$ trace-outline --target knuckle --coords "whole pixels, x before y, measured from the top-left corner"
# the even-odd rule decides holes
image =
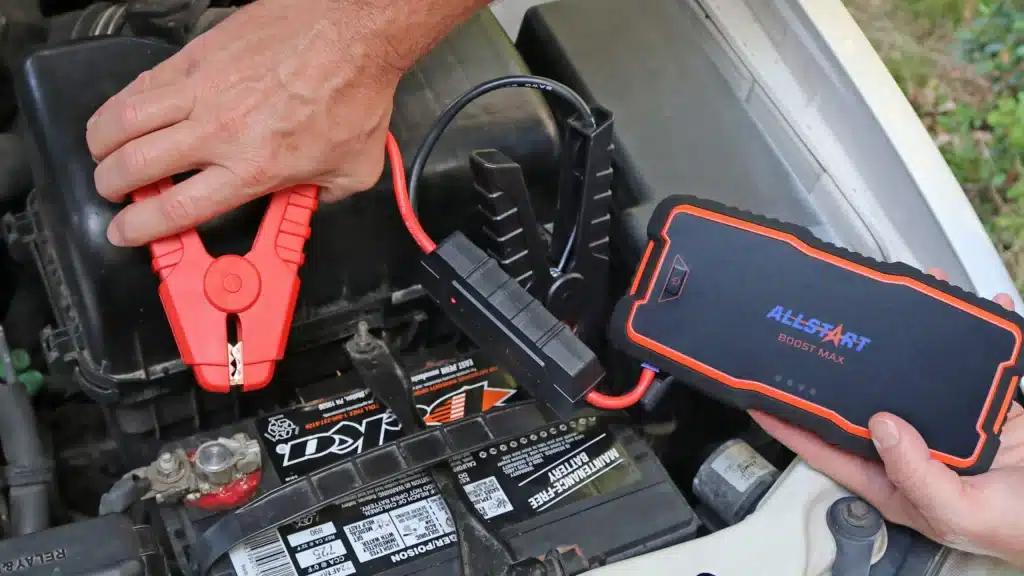
[[[157,79],[157,74],[152,70],[146,70],[139,75],[138,79],[143,90],[149,90],[153,88],[156,83]]]
[[[351,186],[357,191],[364,191],[376,185],[380,179],[384,169],[385,161],[383,149],[379,153],[375,152],[369,155],[356,167],[351,176]]]
[[[178,228],[190,225],[195,216],[196,212],[194,204],[188,196],[180,195],[162,195],[160,205],[160,214],[163,220],[172,228]]]
[[[239,180],[244,188],[255,191],[262,191],[270,185],[273,181],[273,177],[271,171],[267,168],[267,164],[260,161],[256,161],[247,164],[239,170],[234,171],[236,176]]]
[[[133,82],[131,83],[130,88],[142,91],[146,91],[150,90],[154,83],[155,75],[152,70],[146,70],[139,74]]]
[[[98,136],[95,130],[87,130],[85,135],[87,147],[90,153],[97,162],[101,161],[105,156],[108,151],[104,140]]]
[[[376,171],[365,171],[357,175],[353,182],[353,187],[358,191],[364,191],[369,189],[376,185],[380,179],[380,175],[383,170],[383,165],[382,163]]]
[[[135,142],[130,142],[124,146],[122,158],[123,165],[128,174],[145,170],[150,164],[151,160],[148,153],[144,147]]]
[[[239,139],[246,131],[248,127],[248,121],[237,114],[225,114],[213,123],[213,127],[214,137],[222,141],[233,141]]]
[[[130,130],[141,122],[141,108],[138,102],[135,98],[131,98],[120,106],[118,113],[118,119],[121,125],[122,129]]]

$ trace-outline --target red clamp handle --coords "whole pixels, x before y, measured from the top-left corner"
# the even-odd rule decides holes
[[[277,361],[283,357],[292,321],[300,283],[297,272],[304,260],[304,245],[310,234],[310,220],[318,205],[318,188],[313,185],[302,185],[280,191],[273,194],[252,248],[245,256],[225,255],[215,259],[209,255],[196,231],[190,230],[150,243],[153,270],[160,276],[159,294],[184,363],[193,367],[198,384],[207,391],[226,393],[234,386],[248,392],[265,387],[272,379]],[[173,185],[169,179],[133,192],[133,198],[137,201],[160,194]],[[228,322],[234,322],[238,343],[228,342]]]

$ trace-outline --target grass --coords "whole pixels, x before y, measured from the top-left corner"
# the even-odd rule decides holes
[[[1019,289],[1024,290],[1024,95],[1024,0],[844,0],[848,8],[884,60],[934,138],[992,237]]]

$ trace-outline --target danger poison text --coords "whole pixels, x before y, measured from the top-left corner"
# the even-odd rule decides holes
[[[577,455],[548,472],[550,486],[544,490],[529,498],[529,505],[536,510],[570,492],[575,488],[594,478],[597,474],[622,460],[622,456],[617,449],[613,447],[595,458],[591,459],[587,454],[583,453]]]
[[[456,535],[450,535],[435,539],[430,542],[411,547],[406,550],[391,555],[390,559],[392,563],[397,563],[444,547],[457,541]]]

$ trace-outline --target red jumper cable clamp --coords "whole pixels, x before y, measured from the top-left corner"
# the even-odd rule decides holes
[[[207,391],[225,393],[234,388],[251,391],[265,387],[272,379],[276,363],[284,354],[300,284],[297,272],[304,260],[303,248],[310,232],[310,219],[318,204],[318,188],[313,185],[301,185],[273,193],[252,249],[244,256],[230,254],[214,258],[207,252],[197,231],[189,230],[150,243],[153,269],[160,277],[159,294],[184,363],[192,367],[199,385]],[[133,200],[139,201],[162,193],[173,185],[169,179],[133,192]],[[235,332],[235,338],[229,340],[229,323]]]

